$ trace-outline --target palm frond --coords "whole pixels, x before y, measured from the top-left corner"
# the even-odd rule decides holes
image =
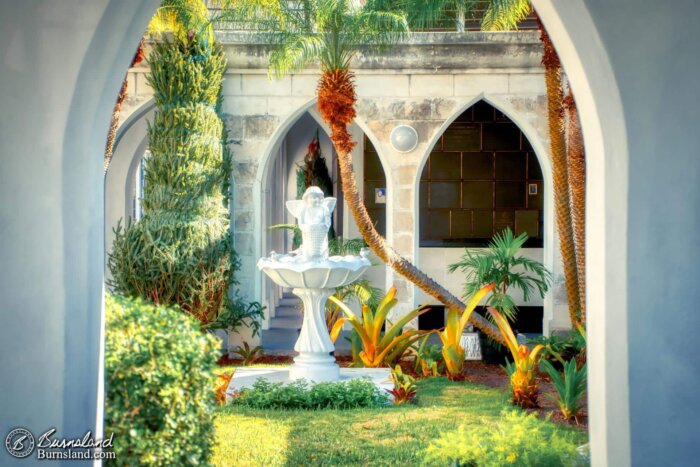
[[[530,0],[489,0],[489,5],[482,19],[481,28],[486,31],[500,31],[517,30],[517,24],[527,18],[531,11]]]
[[[324,42],[322,37],[318,35],[287,34],[279,46],[272,51],[270,55],[269,70],[268,74],[272,77],[278,78],[288,74],[297,72],[310,62],[314,60],[322,57],[324,50]]]

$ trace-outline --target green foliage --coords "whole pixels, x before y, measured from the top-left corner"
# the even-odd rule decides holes
[[[587,371],[585,363],[579,371],[576,361],[573,359],[564,364],[563,377],[553,366],[550,362],[545,360],[541,362],[541,366],[550,377],[557,394],[554,396],[550,394],[544,395],[557,404],[564,418],[568,419],[575,418],[584,406],[581,402],[586,390],[586,385]]]
[[[427,334],[421,341],[420,347],[415,348],[416,352],[414,359],[414,371],[425,376],[438,376],[444,371],[444,363],[440,346],[433,344],[427,345],[430,334]]]
[[[508,228],[492,237],[487,251],[473,250],[467,249],[460,261],[449,266],[449,272],[460,270],[465,274],[464,295],[467,300],[487,284],[495,284],[496,286],[487,303],[498,310],[510,320],[514,319],[516,311],[515,303],[508,293],[509,288],[515,288],[521,291],[526,303],[536,290],[543,299],[551,282],[551,274],[542,263],[525,257],[518,253],[528,239],[526,232],[521,234],[515,238],[511,230]]]
[[[501,31],[516,30],[518,23],[527,18],[531,11],[530,0],[488,0],[488,6],[482,19],[481,30],[490,31]]]
[[[248,342],[244,342],[242,346],[237,346],[235,350],[231,353],[238,354],[243,360],[243,365],[246,366],[253,364],[263,353],[263,347],[259,345],[253,348],[251,348]]]
[[[382,48],[395,43],[407,34],[408,26],[403,14],[386,10],[376,1],[358,3],[351,0],[311,0],[300,2],[275,1],[274,6],[258,0],[246,2],[245,6],[227,17],[227,20],[242,24],[249,24],[252,28],[275,32],[267,35],[273,48],[270,56],[269,75],[273,77],[279,77],[298,71],[311,62],[318,61],[323,70],[348,70],[352,58],[361,50]]]
[[[211,453],[214,440],[213,411],[216,405],[212,384],[219,346],[218,340],[200,331],[196,321],[176,310],[151,304],[141,300],[106,296],[106,311],[105,373],[106,377],[105,433],[114,433],[116,463],[120,465],[191,465],[206,464]]]
[[[500,467],[506,465],[529,466],[565,466],[584,465],[582,460],[576,449],[575,436],[571,433],[539,419],[535,414],[528,415],[518,411],[503,412],[496,422],[485,420],[476,428],[469,428],[463,425],[456,430],[443,434],[426,449],[425,463],[431,465],[456,465],[486,467]]]
[[[319,383],[312,386],[304,380],[296,380],[287,384],[279,383],[272,383],[263,379],[257,379],[251,388],[241,389],[232,400],[232,404],[260,409],[303,409],[308,410],[331,409],[348,409],[364,407],[375,407],[386,404],[387,400],[386,396],[382,394],[372,381],[367,379],[355,379],[345,382],[333,382]]]
[[[261,314],[261,307],[247,305],[239,298],[230,298],[229,291],[235,283],[234,274],[240,264],[232,247],[227,202],[223,190],[228,185],[230,157],[222,144],[223,126],[216,109],[220,102],[220,88],[226,63],[222,48],[195,35],[183,41],[157,43],[149,59],[150,73],[147,79],[154,91],[156,115],[148,130],[150,157],[144,161],[143,219],[124,228],[120,224],[115,231],[115,241],[108,261],[113,277],[108,283],[114,292],[128,296],[142,297],[159,304],[176,305],[206,326],[242,323],[247,318],[254,322]]]
[[[414,378],[408,374],[404,374],[400,365],[396,365],[391,371],[391,380],[394,386],[391,390],[387,390],[393,397],[393,405],[401,405],[413,402],[416,399],[417,389]]]
[[[542,357],[552,363],[556,363],[563,367],[568,360],[586,351],[585,350],[586,339],[577,329],[572,329],[564,336],[553,334],[548,337],[544,336],[528,339],[528,344],[540,344],[544,346],[542,353]]]

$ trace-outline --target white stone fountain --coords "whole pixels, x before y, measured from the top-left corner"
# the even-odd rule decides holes
[[[298,354],[289,370],[288,379],[293,380],[303,379],[316,382],[340,380],[339,368],[331,354],[335,349],[327,329],[324,309],[327,300],[336,287],[344,286],[358,279],[371,264],[367,257],[368,250],[364,250],[360,256],[335,256],[329,257],[327,236],[336,202],[336,198],[325,198],[321,188],[311,186],[307,189],[301,200],[286,201],[287,210],[297,219],[302,233],[302,244],[300,248],[288,254],[279,254],[272,252],[269,257],[260,258],[258,268],[266,274],[277,284],[283,287],[292,288],[292,292],[302,300],[304,308],[302,328],[294,349]]]

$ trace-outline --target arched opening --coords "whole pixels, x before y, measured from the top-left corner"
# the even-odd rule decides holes
[[[447,265],[457,262],[467,248],[484,248],[494,234],[508,227],[517,235],[524,232],[530,237],[522,252],[529,258],[542,262],[550,271],[554,269],[554,225],[552,211],[551,169],[544,145],[537,133],[518,113],[504,102],[482,94],[457,110],[436,134],[419,166],[420,176],[415,182],[416,210],[416,247],[420,268],[459,297],[463,294],[463,279],[460,275],[447,273]],[[551,291],[544,299],[535,298],[526,303],[517,292],[513,295],[521,312],[514,328],[526,334],[548,334],[553,305]],[[438,305],[431,313],[424,315],[422,327],[433,328],[444,323],[444,308]],[[415,303],[431,303],[433,299],[419,291]]]
[[[261,248],[263,256],[267,256],[273,251],[280,252],[288,252],[298,247],[290,230],[275,229],[271,231],[272,226],[283,224],[292,225],[296,220],[290,215],[285,207],[286,200],[299,199],[305,188],[304,160],[312,151],[325,160],[326,175],[330,178],[332,191],[329,195],[339,198],[340,202],[333,214],[332,228],[340,236],[343,232],[342,191],[339,183],[336,154],[325,127],[309,111],[305,111],[288,126],[286,133],[282,135],[266,164],[267,169],[262,182],[262,200],[261,209],[262,223]],[[267,276],[262,276],[262,302],[267,306],[262,338],[264,347],[271,351],[292,349],[297,337],[295,331],[301,326],[301,316],[297,313],[292,313],[287,306],[280,307],[280,301],[286,298],[292,299],[291,295],[272,282]],[[279,307],[291,313],[277,316]],[[315,142],[319,143],[317,151],[311,147]]]
[[[4,418],[24,420],[31,416],[47,427],[58,422],[60,431],[76,434],[102,417],[95,417],[99,359],[83,356],[97,354],[100,341],[100,319],[94,312],[100,307],[103,246],[101,161],[94,156],[103,149],[108,119],[124,68],[130,58],[130,49],[122,44],[135,44],[156,6],[155,2],[145,3],[138,9],[123,9],[121,2],[110,1],[81,16],[81,28],[63,28],[41,31],[42,21],[25,29],[25,35],[45,33],[42,43],[26,43],[42,57],[66,55],[65,78],[51,83],[26,79],[33,74],[40,78],[51,76],[53,62],[45,60],[26,61],[24,74],[10,74],[7,86],[15,88],[17,96],[28,98],[17,122],[41,121],[36,109],[42,109],[37,85],[50,86],[56,96],[66,96],[66,104],[52,107],[50,128],[45,132],[28,131],[13,122],[7,126],[5,146],[25,157],[4,158],[2,172],[7,175],[5,187],[30,208],[17,214],[14,204],[6,211],[15,221],[4,234],[3,251],[7,268],[6,301],[38,325],[30,329],[20,319],[5,328],[6,346],[26,348],[25,358],[35,375],[21,374],[24,387],[12,386],[7,395],[8,402],[20,401],[28,388],[43,388],[42,382],[50,381],[59,388],[33,409],[19,403]],[[579,102],[587,148],[591,155],[588,166],[591,181],[588,187],[590,212],[588,225],[590,330],[589,339],[591,426],[594,462],[621,465],[629,464],[629,434],[627,352],[627,149],[623,110],[614,74],[601,39],[584,1],[557,3],[547,0],[532,0],[555,41]],[[39,258],[26,254],[36,245],[47,241],[46,231],[57,233],[49,238],[49,253]],[[36,5],[18,7],[28,17],[36,17]],[[30,271],[35,280],[30,284],[19,271]],[[22,146],[33,137],[39,144]],[[31,179],[11,176],[32,173]],[[56,290],[65,295],[52,300]],[[99,35],[89,28],[100,25]],[[44,343],[35,348],[26,342]],[[48,159],[52,164],[36,163]]]

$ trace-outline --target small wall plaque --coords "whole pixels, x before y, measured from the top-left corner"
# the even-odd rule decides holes
[[[528,194],[531,195],[537,195],[538,193],[538,185],[535,183],[532,183],[528,184]]]
[[[386,188],[376,188],[375,191],[375,204],[386,204]]]

